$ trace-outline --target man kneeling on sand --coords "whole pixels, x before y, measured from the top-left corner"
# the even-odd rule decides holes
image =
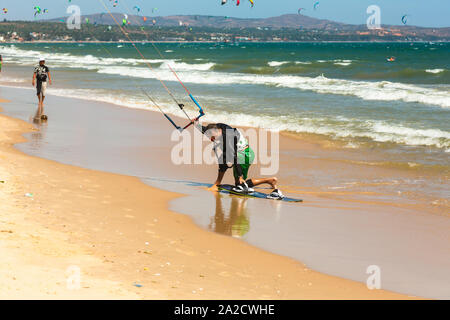
[[[239,130],[223,123],[218,123],[205,126],[196,125],[215,145],[214,150],[217,156],[217,147],[222,151],[221,157],[218,156],[219,164],[218,176],[214,184],[209,190],[217,191],[218,187],[221,183],[227,169],[232,167],[235,181],[235,186],[232,191],[243,193],[250,193],[254,192],[253,187],[263,184],[268,184],[274,189],[267,197],[271,199],[280,199],[284,198],[283,193],[277,188],[277,178],[248,179],[248,172],[255,156],[253,150],[251,149],[247,140]],[[232,166],[227,166],[229,162]]]

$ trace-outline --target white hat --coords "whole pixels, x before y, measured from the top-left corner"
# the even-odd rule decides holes
[[[41,57],[39,60],[39,62],[44,61],[45,61],[45,58]]]

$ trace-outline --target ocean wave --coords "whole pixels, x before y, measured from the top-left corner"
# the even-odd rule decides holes
[[[47,61],[51,61],[52,64],[61,65],[67,67],[71,67],[75,65],[80,66],[114,65],[119,65],[123,64],[134,65],[142,64],[144,62],[142,59],[112,58],[96,57],[92,55],[84,55],[82,56],[72,55],[68,53],[52,53],[40,51],[19,49],[13,45],[1,48],[2,53],[9,61],[17,63],[21,65],[32,65],[37,64],[37,60],[41,57],[44,57]],[[152,63],[161,63],[165,60],[157,59],[148,61]]]
[[[271,61],[267,63],[270,67],[276,67],[289,63],[289,61]]]
[[[335,62],[334,65],[347,66],[351,65],[351,62]]]
[[[435,147],[447,153],[450,149],[450,132],[431,128],[413,128],[401,123],[396,123],[378,120],[365,120],[351,119],[343,117],[333,118],[319,117],[315,118],[299,117],[284,115],[275,116],[271,115],[259,115],[215,109],[211,107],[208,108],[207,121],[228,123],[235,126],[263,128],[269,130],[323,135],[333,139],[348,141],[353,147],[358,148],[359,144],[355,143],[355,139],[368,140],[381,143],[393,143],[401,145]],[[99,89],[70,89],[48,88],[48,94],[63,97],[109,103],[124,107],[154,111],[159,110],[151,104],[145,96],[138,94],[128,94]],[[157,98],[159,106],[169,114],[181,116],[179,108],[166,98]],[[185,109],[190,113],[194,114],[199,111],[188,104]],[[23,88],[16,85],[5,85],[10,87]],[[199,101],[202,101],[202,97],[198,96]],[[25,89],[34,90],[32,88]]]
[[[283,116],[278,117],[272,116],[257,116],[240,113],[233,114],[220,112],[214,113],[213,111],[212,116],[215,122],[224,122],[239,126],[245,126],[258,127],[272,130],[323,135],[340,140],[352,140],[356,138],[364,139],[370,139],[371,141],[384,143],[386,142],[412,146],[428,146],[446,150],[450,147],[450,133],[448,132],[436,129],[415,129],[399,124],[390,123],[383,121],[360,121],[342,118],[339,122],[332,121],[326,118],[295,118]]]
[[[208,63],[190,64],[182,62],[177,62],[173,60],[167,60],[162,63],[160,67],[162,69],[169,69],[169,66],[173,69],[177,71],[191,71],[195,70],[200,71],[205,71],[209,70],[215,66],[215,63]]]
[[[447,90],[442,90],[386,81],[373,82],[338,79],[330,79],[322,75],[317,77],[307,77],[287,75],[255,75],[235,73],[209,72],[184,72],[182,71],[178,73],[183,81],[188,83],[221,85],[232,84],[253,84],[307,90],[323,94],[350,95],[358,97],[364,100],[395,101],[401,101],[413,103],[419,103],[439,106],[445,108],[450,108],[450,92]],[[141,68],[131,68],[116,66],[118,67],[99,68],[98,73],[113,74],[138,78],[158,78],[165,81],[171,81],[175,80],[172,74],[164,70],[158,70],[157,73]],[[202,68],[206,69],[210,64],[205,64]]]
[[[445,69],[426,69],[425,71],[428,73],[437,74],[445,71]]]
[[[43,56],[56,67],[81,68],[85,68],[90,70],[106,66],[143,66],[147,63],[154,64],[159,64],[161,68],[169,69],[169,65],[174,69],[184,71],[196,70],[203,71],[208,70],[214,66],[214,63],[190,64],[182,62],[178,62],[172,59],[146,59],[124,58],[102,57],[96,57],[92,55],[77,56],[66,53],[52,53],[30,50],[23,50],[13,46],[1,48],[2,53],[9,62],[14,62],[23,65],[36,65],[38,59]]]
[[[23,83],[27,82],[27,79],[21,78],[17,78],[5,76],[1,76],[3,77],[0,77],[0,83]]]
[[[157,78],[167,81],[176,81],[170,70],[169,66],[178,72],[180,77],[184,82],[200,84],[223,85],[243,84],[282,87],[310,91],[322,94],[347,95],[356,97],[366,100],[393,101],[401,101],[439,106],[445,108],[450,108],[450,92],[445,85],[443,90],[435,88],[385,81],[360,81],[328,78],[324,76],[310,77],[287,74],[274,75],[265,70],[255,70],[259,74],[247,73],[229,73],[218,70],[214,72],[210,71],[219,68],[213,62],[192,64],[171,59],[150,59],[145,62],[155,65],[156,73],[145,66],[144,61],[140,59],[118,58],[100,58],[92,55],[80,56],[71,55],[67,53],[48,53],[32,50],[23,50],[12,45],[2,47],[2,53],[8,60],[13,59],[20,64],[35,64],[39,56],[46,55],[55,67],[82,68],[106,74],[114,74],[128,77],[141,78]],[[352,60],[334,59],[336,60],[316,60],[318,61],[346,64],[354,62]],[[282,61],[271,61],[280,63]]]

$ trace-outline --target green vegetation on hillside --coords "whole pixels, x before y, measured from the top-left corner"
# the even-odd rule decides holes
[[[239,28],[223,29],[207,27],[172,27],[150,26],[143,28],[136,26],[123,27],[133,41],[215,41],[219,42],[226,41],[230,42],[239,41],[423,41],[437,41],[450,40],[441,37],[428,34],[403,33],[397,30],[371,31],[353,31],[313,29],[296,29],[288,28],[273,30],[269,28]],[[111,41],[115,42],[128,40],[118,26],[82,24],[81,29],[69,30],[65,23],[51,22],[11,22],[5,21],[0,23],[0,41]]]

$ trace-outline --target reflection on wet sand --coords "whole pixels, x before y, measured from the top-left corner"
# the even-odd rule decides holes
[[[224,195],[220,193],[215,193],[216,205],[215,214],[213,220],[209,225],[209,229],[221,234],[239,238],[243,237],[250,229],[250,225],[246,205],[248,199],[234,196],[226,198],[231,199],[231,204],[227,215],[224,208],[223,201]]]
[[[29,121],[30,122],[37,126],[39,130],[35,131],[32,132],[30,136],[29,142],[34,150],[38,150],[42,143],[43,143],[47,127],[47,119],[42,119],[42,115],[40,112],[39,108],[38,108],[34,116],[30,116]]]

